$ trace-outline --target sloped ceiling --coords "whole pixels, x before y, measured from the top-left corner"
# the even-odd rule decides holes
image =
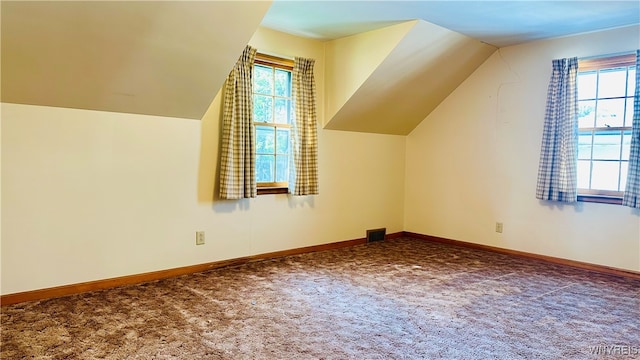
[[[325,105],[326,120],[333,122],[335,116],[345,105],[356,92],[375,71],[389,55],[403,38],[408,34],[416,22],[407,22],[402,24],[395,25],[331,41],[325,42],[325,80],[326,84]]]
[[[148,1],[133,2],[127,1],[50,1],[37,2],[23,1],[1,1],[1,61],[2,67],[1,100],[5,102],[199,119],[203,116],[209,105],[270,6],[271,1]]]
[[[497,48],[542,39],[631,25],[640,23],[640,1],[589,1],[573,0],[551,1],[464,1],[414,0],[349,1],[311,0],[305,1],[275,0],[262,22],[263,26],[292,34],[326,41],[325,128],[341,130],[404,135],[409,133],[461,83],[483,63]]]
[[[421,20],[414,21],[340,39],[329,42],[326,49],[327,75],[326,113],[329,119],[324,126],[329,129],[401,135],[407,135],[461,83],[487,59],[497,48],[466,36]],[[348,53],[356,52],[360,54],[379,53],[380,49],[389,49],[382,62],[373,61],[374,65]],[[350,81],[348,74],[365,74],[366,79],[357,78]],[[397,31],[403,31],[399,40]]]
[[[481,0],[348,0],[307,0],[303,1],[275,0],[264,19],[263,26],[296,35],[325,40],[331,40],[348,36],[411,20],[420,19],[499,47],[513,45],[534,40],[556,37],[640,24],[640,2],[636,0],[516,0],[485,1]]]

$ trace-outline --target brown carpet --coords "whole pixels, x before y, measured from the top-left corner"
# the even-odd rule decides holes
[[[609,276],[488,252],[406,238],[343,249],[289,257],[132,286],[4,307],[1,314],[1,359],[561,359],[640,358],[640,281]]]

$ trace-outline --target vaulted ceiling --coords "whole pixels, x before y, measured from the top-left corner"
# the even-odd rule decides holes
[[[401,135],[407,135],[445,98],[498,48],[422,20],[415,20],[331,41],[325,46],[326,68],[326,87],[332,91],[326,93],[326,128],[331,129]]]
[[[640,23],[640,1],[273,1],[244,1],[2,1],[0,5],[1,27],[1,101],[5,102],[200,119],[203,115],[244,47],[260,25],[296,35],[325,40],[325,129],[406,135],[499,47],[538,39]]]
[[[262,23],[266,27],[296,35],[325,40],[330,40],[352,35],[411,20],[422,20],[495,46],[502,47],[540,39],[556,37],[640,24],[640,1],[634,0],[433,0],[356,0],[326,1],[308,0],[302,1],[274,0]]]
[[[4,102],[201,119],[239,55],[259,25],[270,5],[269,1],[141,1],[137,2],[121,1],[1,1],[2,86],[1,95]]]

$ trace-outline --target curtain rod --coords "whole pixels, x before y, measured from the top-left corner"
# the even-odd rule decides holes
[[[636,50],[632,50],[630,51],[619,52],[613,53],[596,55],[592,56],[582,57],[578,57],[578,60],[589,60],[603,58],[621,56],[636,54]]]
[[[264,55],[276,57],[283,59],[294,61],[294,57],[292,56],[286,56],[271,52],[267,52],[261,51],[258,48],[258,53],[260,53]]]

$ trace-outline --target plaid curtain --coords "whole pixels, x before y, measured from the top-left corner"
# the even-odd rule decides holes
[[[313,73],[315,60],[296,57],[294,61],[292,88],[294,100],[294,120],[292,126],[292,137],[293,165],[290,171],[290,177],[289,186],[291,194],[298,196],[318,194],[318,165],[317,154],[318,150],[317,133],[317,120],[315,98],[315,82]]]
[[[552,60],[553,70],[548,90],[547,102],[539,166],[536,193],[537,199],[565,202],[577,202],[577,144],[578,122],[577,81],[578,63],[577,58]]]
[[[634,109],[632,127],[632,136],[630,148],[630,153],[628,169],[627,181],[623,199],[623,205],[635,208],[640,208],[640,50],[637,50],[636,55],[636,79],[634,99]]]
[[[253,122],[252,78],[254,61],[257,49],[247,46],[226,80],[224,87],[224,96],[222,122],[222,136],[220,168],[220,199],[232,199],[251,198],[257,195],[255,172],[255,136]]]

